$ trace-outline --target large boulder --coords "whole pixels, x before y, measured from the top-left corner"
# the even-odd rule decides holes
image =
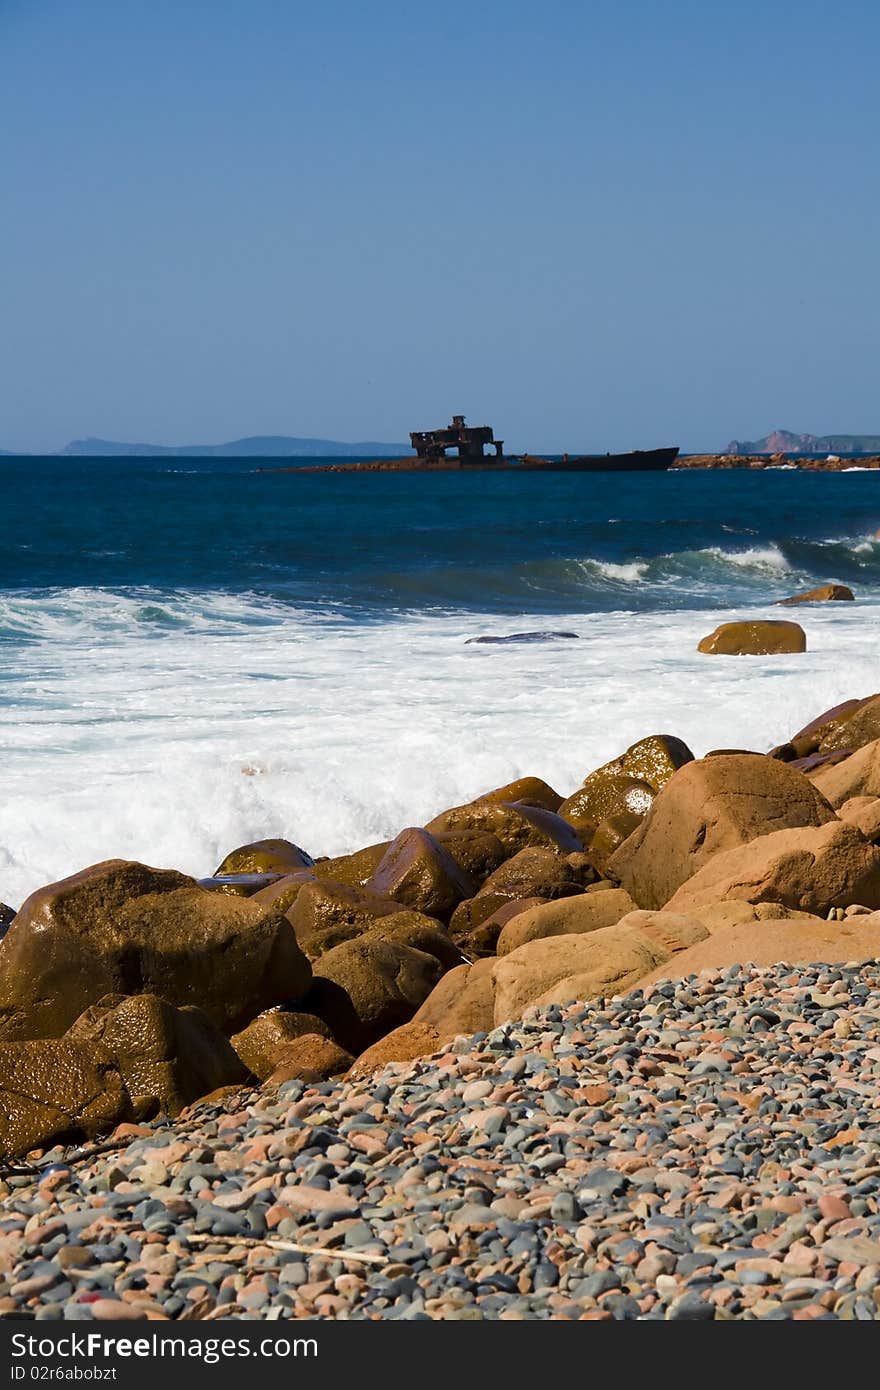
[[[231,1043],[239,1057],[249,1071],[262,1080],[268,1079],[279,1064],[280,1055],[288,1045],[304,1035],[318,1034],[330,1038],[330,1031],[327,1025],[315,1015],[276,1009],[263,1012],[244,1029],[231,1038]]]
[[[327,879],[354,887],[363,887],[367,885],[380,861],[389,847],[390,842],[386,841],[368,846],[348,854],[326,859],[317,859],[312,870],[315,877],[322,880]]]
[[[823,753],[860,749],[880,738],[880,695],[874,695],[861,703],[860,707],[850,717],[824,734],[818,750]]]
[[[654,789],[646,782],[626,774],[606,773],[600,770],[561,805],[559,814],[564,818],[589,841],[599,824],[611,817],[625,812],[639,819],[647,813],[655,797]]]
[[[680,769],[662,789],[642,824],[611,857],[607,866],[608,873],[622,884],[641,907],[655,909],[662,907],[685,881],[717,854],[778,829],[821,825],[836,819],[829,804],[804,775],[762,754],[722,755],[689,763]]]
[[[409,1020],[431,992],[443,973],[443,967],[435,956],[409,946],[390,941],[355,939],[335,947],[316,962],[313,984],[304,1006],[328,1023],[335,1038],[355,1055],[392,1029]]]
[[[229,853],[215,871],[216,876],[271,873],[287,874],[310,868],[313,863],[312,857],[292,842],[282,839],[267,839],[244,845]]]
[[[606,889],[597,892],[581,894],[538,906],[516,916],[504,926],[498,938],[496,949],[498,956],[507,955],[528,942],[549,937],[585,934],[614,924],[636,909],[636,904],[624,889]]]
[[[834,808],[838,808],[854,797],[880,797],[880,738],[851,753],[841,761],[822,766],[809,773],[809,780]]]
[[[653,969],[638,985],[644,990],[660,979],[682,979],[706,970],[725,969],[731,965],[749,963],[762,966],[780,963],[801,964],[852,962],[880,958],[880,914],[876,913],[834,921],[766,918],[752,923],[734,923],[724,927]]]
[[[580,893],[598,877],[590,859],[582,852],[564,855],[549,849],[531,847],[522,850],[505,861],[486,881],[478,896],[485,895],[507,901],[537,896],[550,900]]]
[[[269,885],[258,890],[253,896],[253,901],[259,904],[264,911],[272,909],[286,914],[292,906],[304,884],[318,881],[313,870],[306,870],[278,877]]]
[[[610,816],[626,813],[641,816],[647,812],[654,797],[679,767],[693,760],[693,753],[683,741],[672,735],[650,735],[629,746],[625,752],[588,775],[580,788],[560,806],[558,813],[576,825],[589,825],[596,827]]]
[[[135,1104],[154,1100],[165,1114],[173,1116],[195,1100],[223,1086],[242,1084],[248,1080],[249,1071],[219,1028],[201,1009],[191,1007],[177,1008],[152,993],[133,996],[109,996],[88,1008],[76,1021],[66,1035],[71,1040],[94,1044],[113,1058]]]
[[[708,935],[705,927],[694,919],[681,914],[636,912],[614,925],[585,934],[535,940],[496,960],[491,970],[494,987],[494,1021],[496,1026],[521,1016],[530,1005],[592,999],[602,995],[624,993],[657,966],[669,959],[672,955]]]
[[[90,1140],[133,1115],[132,1102],[118,1066],[113,1058],[96,1045],[65,1038],[19,1042],[0,1043],[0,1161],[18,1158],[32,1149],[62,1142]]]
[[[755,620],[722,623],[710,634],[699,641],[697,649],[700,653],[731,655],[766,655],[800,653],[806,651],[806,635],[799,624],[783,620]]]
[[[566,854],[584,849],[581,838],[567,821],[553,811],[523,801],[508,803],[481,800],[444,811],[427,824],[426,828],[431,834],[468,829],[490,830],[502,842],[509,856],[529,846],[561,850]]]
[[[546,809],[552,812],[557,812],[564,798],[542,779],[532,776],[525,776],[485,794],[474,800],[499,804],[522,803]]]
[[[704,905],[724,901],[772,902],[824,916],[830,909],[857,904],[880,909],[880,852],[853,825],[837,820],[820,826],[777,831],[715,856],[678,889],[666,905],[670,911],[686,912]]]
[[[443,845],[424,829],[413,827],[403,831],[391,844],[373,874],[368,886],[371,892],[382,897],[393,898],[400,904],[428,915],[447,920],[458,903],[474,894],[475,884]]]
[[[801,759],[818,752],[825,738],[835,735],[855,714],[868,700],[858,698],[845,701],[823,712],[794,734],[783,748],[789,750],[788,757],[795,759]]]
[[[880,840],[880,799],[860,796],[851,798],[840,807],[838,812],[840,819],[854,825],[867,839],[876,845]]]
[[[625,810],[606,817],[599,823],[588,842],[588,853],[597,870],[604,873],[612,857],[621,846],[638,828],[644,818],[643,814]]]
[[[298,942],[311,960],[341,942],[358,934],[380,918],[401,912],[401,904],[391,899],[362,889],[327,880],[315,880],[301,886],[286,914],[294,929]]]
[[[806,603],[840,601],[854,601],[853,591],[846,585],[832,583],[814,588],[808,591],[777,601],[779,606],[793,606]]]
[[[424,1000],[414,1015],[414,1021],[435,1026],[442,1037],[449,1038],[462,1034],[471,1034],[488,1030],[493,1026],[494,1006],[493,959],[487,958],[470,964],[465,964],[447,973]]]
[[[0,1040],[59,1037],[84,1010],[107,994],[155,994],[177,1006],[197,1005],[224,1031],[233,1031],[273,1004],[296,999],[308,989],[311,971],[285,916],[264,911],[253,900],[207,892],[183,874],[112,859],[35,892],[22,906],[0,947]]]
[[[476,887],[481,886],[485,881],[508,857],[508,850],[492,831],[475,829],[437,832],[433,838],[447,850]]]

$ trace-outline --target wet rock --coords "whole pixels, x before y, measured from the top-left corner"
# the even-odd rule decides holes
[[[267,1006],[300,996],[309,987],[310,969],[286,917],[265,912],[251,900],[203,891],[187,876],[117,859],[100,864],[37,891],[26,901],[0,946],[0,1039],[60,1036],[86,1008],[108,994],[152,993],[177,1006],[197,1004],[224,1030],[241,1027]]]
[[[806,651],[806,635],[798,623],[780,620],[757,620],[723,623],[698,643],[697,651],[707,654],[738,655],[763,655],[800,653]]]
[[[215,871],[215,876],[270,873],[289,874],[310,868],[313,863],[312,857],[292,842],[282,839],[267,839],[242,846],[228,854]]]
[[[128,997],[108,996],[86,1010],[70,1028],[66,1038],[95,1045],[112,1057],[135,1104],[154,1101],[162,1112],[172,1116],[197,1099],[223,1086],[241,1084],[249,1079],[249,1071],[219,1028],[202,1010],[192,1007],[177,1008],[152,993]]]
[[[231,1044],[246,1067],[261,1080],[268,1078],[279,1064],[279,1055],[290,1043],[305,1035],[331,1036],[328,1026],[318,1016],[276,1009],[263,1012],[243,1030],[231,1037]]]
[[[131,1100],[118,1066],[106,1052],[92,1044],[63,1039],[0,1043],[0,1160],[14,1159],[37,1147],[92,1138],[133,1116]]]
[[[426,830],[414,827],[403,831],[391,844],[374,872],[369,885],[370,891],[428,915],[447,920],[459,902],[474,895],[475,885],[445,847]]]
[[[392,1029],[409,1020],[431,992],[443,973],[443,968],[435,956],[394,942],[354,940],[333,948],[315,963],[313,987],[306,1000],[306,1007],[328,1023],[335,1038],[356,1055]]]
[[[279,1052],[276,1058],[276,1065],[264,1084],[270,1087],[278,1086],[292,1080],[300,1080],[309,1084],[317,1084],[335,1076],[344,1074],[352,1065],[355,1058],[331,1039],[317,1033],[305,1034],[286,1044]]]
[[[792,606],[805,603],[839,601],[854,601],[853,591],[847,585],[837,584],[829,584],[814,588],[808,591],[777,601],[780,606]]]
[[[574,640],[578,639],[579,634],[569,631],[530,631],[501,636],[495,635],[486,635],[474,637],[467,639],[465,644],[510,644],[551,642],[565,639]]]

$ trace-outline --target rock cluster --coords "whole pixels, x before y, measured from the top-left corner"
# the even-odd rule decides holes
[[[522,1017],[529,1008],[614,994],[694,961],[709,965],[744,959],[841,959],[873,954],[880,907],[880,695],[850,700],[816,718],[768,754],[719,752],[696,761],[684,742],[666,733],[646,737],[587,774],[581,787],[565,797],[537,777],[525,777],[402,831],[395,839],[336,858],[314,858],[290,840],[264,840],[233,850],[206,880],[122,860],[100,863],[34,893],[10,920],[0,946],[0,1156],[9,1161],[35,1149],[97,1137],[117,1125],[176,1115],[195,1100],[226,1088],[353,1075],[434,1052],[460,1034],[484,1032]]]

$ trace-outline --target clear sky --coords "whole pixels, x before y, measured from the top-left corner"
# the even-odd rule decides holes
[[[396,441],[461,411],[522,449],[601,449],[667,443],[700,450],[779,427],[813,431],[880,432],[880,179],[878,159],[880,4],[868,0],[441,0],[74,0],[0,0],[0,448],[40,450],[86,435],[180,444],[272,433]]]

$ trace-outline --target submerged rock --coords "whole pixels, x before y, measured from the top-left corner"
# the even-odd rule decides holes
[[[579,634],[569,631],[529,631],[505,635],[483,635],[466,639],[466,644],[500,644],[523,643],[537,643],[568,639],[579,639]]]

